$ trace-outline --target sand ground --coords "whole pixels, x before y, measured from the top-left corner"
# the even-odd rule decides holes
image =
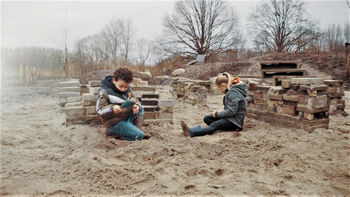
[[[64,113],[58,104],[56,93],[58,81],[39,81],[29,87],[2,87],[1,106],[1,177],[0,194],[5,195],[32,194],[36,195],[89,194],[142,195],[240,195],[244,194],[255,195],[259,194],[266,195],[274,194],[309,195],[317,194],[332,195],[350,195],[350,146],[349,142],[350,116],[331,116],[330,129],[318,129],[311,133],[296,129],[279,127],[251,119],[246,119],[245,130],[239,133],[225,132],[197,138],[186,138],[181,135],[180,119],[184,119],[191,125],[202,124],[202,118],[205,114],[222,108],[222,96],[210,96],[208,107],[196,106],[182,102],[177,102],[175,107],[174,124],[166,123],[146,128],[147,132],[153,133],[154,137],[149,140],[134,142],[119,142],[115,145],[103,135],[103,129],[86,125],[71,125],[66,127]],[[346,111],[350,114],[350,92],[346,92]]]

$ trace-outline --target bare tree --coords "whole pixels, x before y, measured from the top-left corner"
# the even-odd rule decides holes
[[[68,77],[69,73],[68,72],[69,51],[68,46],[68,25],[67,8],[65,8],[64,24],[62,26],[62,30],[58,32],[60,33],[58,35],[52,36],[52,39],[54,43],[59,47],[57,48],[63,48],[64,51],[63,68],[67,77]]]
[[[175,12],[170,16],[166,16],[164,20],[165,36],[161,39],[159,41],[164,50],[172,54],[193,55],[199,55],[197,54],[208,55],[212,52],[218,52],[227,49],[234,49],[241,40],[241,35],[238,29],[238,18],[234,13],[233,9],[229,7],[225,1],[217,0],[189,0],[187,1],[177,1],[175,4]]]
[[[137,53],[137,61],[140,65],[144,66],[146,61],[147,61],[150,55],[151,51],[151,47],[150,42],[144,39],[141,39],[137,41],[137,49],[136,47]]]
[[[250,16],[252,33],[255,34],[254,42],[258,48],[268,51],[281,52],[293,52],[302,50],[315,40],[319,39],[321,35],[317,27],[317,24],[311,21],[307,15],[302,2],[298,0],[268,0],[254,10]]]
[[[339,24],[333,24],[329,25],[324,29],[323,34],[323,45],[325,49],[325,51],[331,52],[335,52],[336,56],[339,52],[341,53],[344,49],[344,44],[348,39],[349,41],[350,33],[350,27],[348,23],[343,25],[343,27]]]
[[[123,47],[122,56],[124,60],[128,61],[130,51],[132,50],[132,37],[133,37],[135,33],[135,28],[134,30],[133,25],[131,19],[126,19],[128,20],[124,20],[122,24],[123,29],[122,33],[122,37]]]
[[[121,44],[121,42],[123,31],[123,20],[114,18],[110,20],[110,21],[104,28],[101,33],[101,36],[105,39],[104,42],[106,45],[106,49],[112,58],[111,61],[115,66],[117,63],[118,50],[120,50],[119,48]]]
[[[345,24],[344,25],[344,30],[343,28],[344,38],[345,43],[346,42],[350,42],[350,23],[349,22]]]

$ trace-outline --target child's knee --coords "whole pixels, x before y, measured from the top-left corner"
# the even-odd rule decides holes
[[[144,134],[141,130],[141,132],[138,132],[136,135],[136,139],[138,140],[142,140],[144,136]]]
[[[211,121],[211,115],[206,115],[205,117],[204,115],[203,121],[208,125],[210,125]]]

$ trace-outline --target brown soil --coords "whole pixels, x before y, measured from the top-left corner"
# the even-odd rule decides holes
[[[105,138],[102,128],[79,125],[64,126],[64,114],[59,106],[56,91],[57,81],[40,81],[33,85],[23,88],[2,88],[1,107],[1,184],[0,191],[2,195],[35,194],[55,195],[74,194],[155,195],[241,195],[246,194],[255,195],[259,194],[266,195],[284,194],[305,195],[321,194],[332,195],[346,195],[350,193],[350,176],[349,165],[350,147],[349,143],[350,117],[335,116],[331,117],[330,129],[318,129],[311,133],[291,128],[276,127],[253,119],[246,119],[244,132],[239,133],[223,132],[208,136],[193,138],[182,137],[180,122],[183,118],[190,126],[202,124],[202,118],[205,114],[222,108],[222,96],[209,95],[209,107],[197,106],[181,102],[175,104],[174,124],[166,123],[145,128],[155,136],[149,140],[134,142],[117,141],[118,146]],[[346,111],[350,114],[350,92],[346,92]]]

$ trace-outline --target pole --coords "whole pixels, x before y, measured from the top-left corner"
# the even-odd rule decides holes
[[[348,53],[348,47],[350,44],[350,43],[345,42],[347,43],[345,43],[346,55],[346,73],[348,78],[350,74],[349,72],[349,68]]]

